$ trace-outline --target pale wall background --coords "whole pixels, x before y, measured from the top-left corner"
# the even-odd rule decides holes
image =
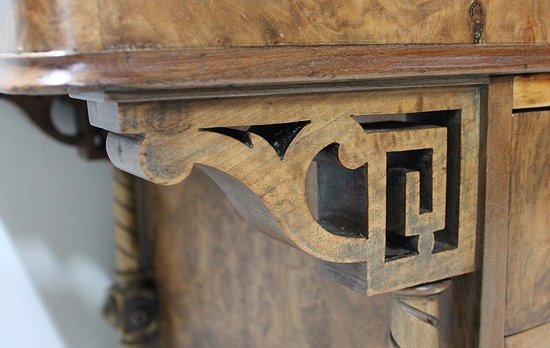
[[[104,348],[117,347],[118,336],[102,318],[101,309],[112,277],[114,244],[111,202],[111,170],[107,161],[89,162],[79,157],[76,149],[54,142],[31,124],[15,105],[0,99],[0,348]],[[72,126],[66,114],[71,111],[58,105],[55,112],[64,120],[58,124],[66,129]]]

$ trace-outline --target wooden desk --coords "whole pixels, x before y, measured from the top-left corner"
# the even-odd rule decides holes
[[[63,140],[94,147],[107,131],[106,148],[113,165],[142,179],[115,170],[115,209],[117,244],[116,281],[106,310],[128,346],[158,344],[162,347],[321,347],[438,347],[543,347],[550,337],[550,274],[548,270],[550,183],[550,46],[550,4],[547,0],[507,1],[270,1],[228,0],[212,2],[185,0],[83,1],[15,0],[3,2],[0,66],[0,89],[7,94],[48,95],[66,94],[87,102],[90,124],[104,131],[87,131],[86,141]],[[37,123],[55,134],[46,118]],[[16,102],[31,106],[29,97],[17,97]]]

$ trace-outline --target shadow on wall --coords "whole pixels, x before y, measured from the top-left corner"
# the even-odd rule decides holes
[[[0,234],[0,240],[12,240],[0,246],[0,265],[5,265],[3,258],[16,254],[33,289],[23,289],[26,285],[18,282],[12,270],[0,267],[0,306],[4,315],[0,322],[0,327],[10,332],[0,332],[0,342],[2,347],[76,347],[80,348],[117,347],[118,336],[102,318],[101,309],[110,284],[114,260],[114,247],[111,202],[111,168],[107,161],[88,162],[79,157],[76,149],[57,143],[46,136],[33,125],[17,107],[4,100],[0,100]],[[38,295],[36,304],[30,299],[23,298],[23,294],[34,293]],[[35,321],[49,317],[53,325]],[[47,316],[36,315],[42,308],[46,310]],[[57,332],[40,332],[47,326]],[[15,317],[10,317],[9,312],[18,313]],[[57,108],[59,113],[68,111]],[[57,341],[50,338],[57,336]],[[18,341],[5,342],[10,339]],[[11,247],[16,250],[5,250]]]

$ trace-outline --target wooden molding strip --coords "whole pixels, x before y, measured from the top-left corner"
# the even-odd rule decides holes
[[[514,86],[513,105],[514,109],[525,109],[546,107],[550,107],[550,74],[534,74],[536,75],[516,76],[514,79]]]
[[[29,94],[47,94],[66,93],[69,89],[78,92],[98,90],[150,90],[157,89],[218,88],[241,86],[267,86],[330,82],[358,81],[372,79],[407,77],[514,74],[550,72],[550,44],[537,45],[403,45],[393,46],[383,45],[248,47],[163,50],[106,51],[94,53],[70,53],[58,52],[27,54],[0,54],[0,91],[6,93]]]
[[[479,347],[504,347],[505,307],[505,293],[507,273],[506,272],[508,243],[509,209],[508,201],[509,197],[511,155],[512,147],[512,76],[492,78],[488,91],[487,113],[485,146],[486,151],[481,163],[485,167],[484,197],[481,206],[484,206],[483,217],[483,235],[482,244],[483,250],[480,311],[480,320]]]

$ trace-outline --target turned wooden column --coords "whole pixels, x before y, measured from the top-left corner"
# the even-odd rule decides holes
[[[156,296],[149,271],[143,267],[141,259],[141,251],[137,223],[135,205],[134,177],[113,167],[114,220],[115,224],[115,241],[116,245],[115,260],[115,283],[110,290],[104,311],[106,317],[121,335],[121,348],[136,348],[147,347],[157,329],[156,314]]]
[[[416,348],[425,347],[436,348],[440,347],[440,294],[450,287],[451,279],[416,286],[393,292],[391,306],[391,319],[390,348]]]

